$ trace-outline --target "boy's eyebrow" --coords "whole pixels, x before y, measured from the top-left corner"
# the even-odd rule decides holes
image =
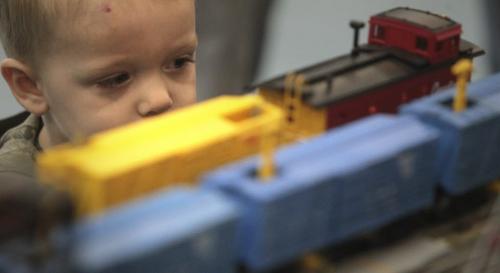
[[[173,48],[172,50],[173,52],[190,51],[194,51],[197,49],[198,45],[198,38],[196,34],[194,36],[190,37],[176,48]]]
[[[128,67],[132,65],[132,63],[128,60],[120,58],[119,60],[118,58],[114,60],[100,62],[97,64],[89,64],[82,67],[84,67],[82,72],[85,72],[82,74],[94,74],[92,75],[98,74],[105,73],[114,68],[119,68]]]

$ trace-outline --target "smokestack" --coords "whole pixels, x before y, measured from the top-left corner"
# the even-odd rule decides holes
[[[350,21],[350,26],[354,31],[354,35],[353,48],[351,52],[351,55],[358,55],[359,39],[359,33],[360,29],[364,28],[365,24],[364,22],[360,21],[359,21],[354,20]]]

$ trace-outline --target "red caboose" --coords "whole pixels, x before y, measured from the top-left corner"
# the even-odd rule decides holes
[[[268,100],[282,106],[288,114],[289,130],[297,132],[294,138],[314,135],[328,129],[363,117],[375,113],[395,113],[401,104],[426,95],[455,81],[450,68],[460,58],[471,58],[484,54],[483,50],[468,41],[461,39],[461,25],[447,17],[424,11],[408,8],[396,8],[371,17],[368,44],[357,46],[357,33],[361,24],[352,22],[351,27],[356,28],[355,43],[352,52],[291,73],[302,79],[294,86],[291,79],[285,75],[256,85],[260,93]],[[299,96],[299,100],[293,98]]]

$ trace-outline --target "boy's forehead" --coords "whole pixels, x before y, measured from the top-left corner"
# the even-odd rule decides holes
[[[93,23],[97,20],[109,20],[111,18],[119,16],[133,18],[139,12],[148,12],[161,10],[170,13],[187,8],[194,14],[195,0],[50,0],[45,2],[48,10],[53,10],[56,16],[60,17],[62,24],[67,24],[73,21],[77,22],[77,26],[85,26]]]
[[[189,5],[194,8],[195,0],[89,0],[85,1],[81,0],[62,0],[72,2],[76,1],[80,6],[82,1],[84,2],[87,8],[86,10],[91,12],[104,13],[112,13],[115,11],[120,11],[120,9],[132,10],[141,9],[145,10],[150,9],[155,9],[163,7],[167,7],[170,9],[175,9],[184,5]]]
[[[71,25],[65,25],[62,19],[58,29],[59,39],[54,43],[53,52],[62,57],[61,50],[79,51],[82,55],[84,52],[91,53],[101,53],[105,54],[111,51],[115,53],[127,51],[131,48],[144,47],[144,43],[140,43],[142,37],[153,37],[146,33],[154,33],[155,36],[162,37],[161,40],[151,40],[151,43],[158,43],[162,40],[164,45],[169,45],[165,49],[178,47],[180,44],[189,46],[196,43],[196,38],[194,8],[194,0],[87,0],[84,8],[80,5],[80,13],[71,20]],[[65,1],[80,1],[78,0],[61,0]]]
[[[65,24],[66,19],[60,22],[58,32],[67,38],[74,40],[74,38],[88,38],[102,36],[115,33],[115,31],[126,30],[130,32],[137,31],[147,27],[165,31],[171,30],[194,29],[195,25],[194,10],[194,0],[90,0],[86,0],[85,7],[80,6],[78,14],[68,14],[72,19],[70,25]],[[60,1],[82,2],[80,0],[56,0]],[[184,16],[173,16],[180,14]]]

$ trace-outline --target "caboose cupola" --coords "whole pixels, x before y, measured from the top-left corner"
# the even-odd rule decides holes
[[[429,63],[437,63],[452,59],[457,57],[459,53],[460,37],[462,29],[460,24],[452,20],[447,17],[416,9],[399,7],[376,15],[371,17],[370,22],[370,28],[368,40],[370,44],[399,48],[425,58]]]

